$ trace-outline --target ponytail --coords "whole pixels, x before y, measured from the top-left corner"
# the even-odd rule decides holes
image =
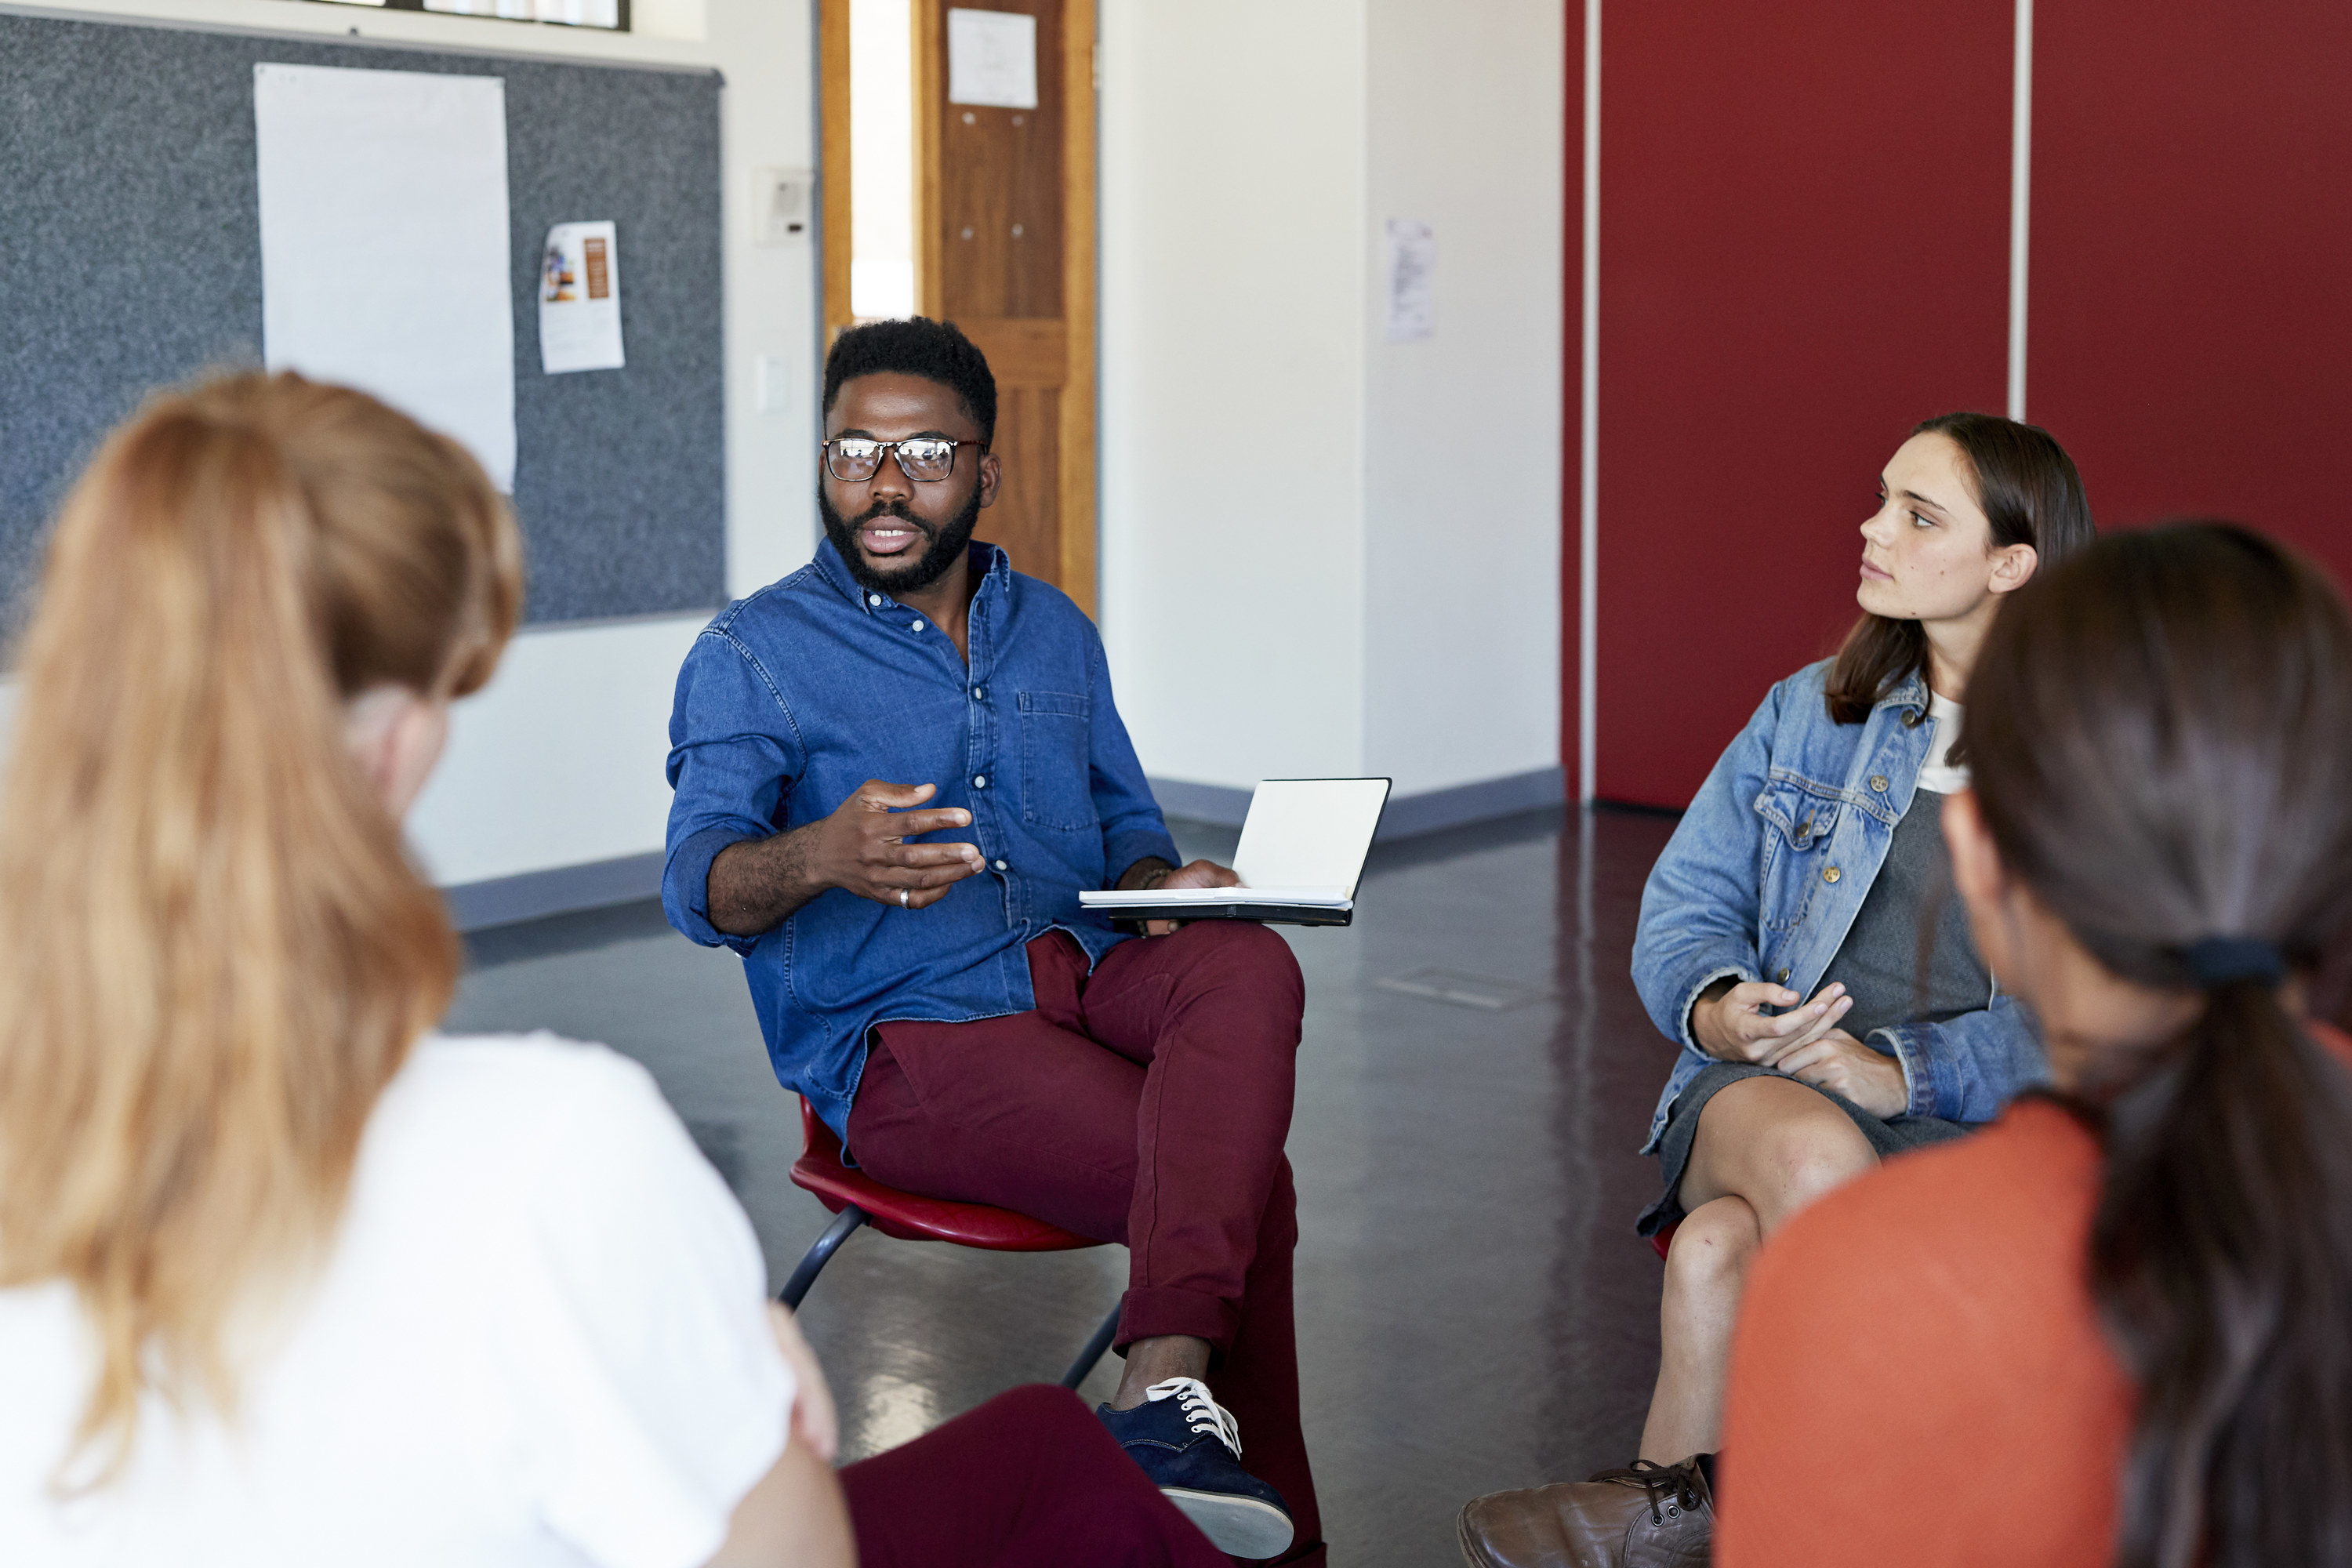
[[[102,1483],[127,1460],[145,1393],[235,1406],[232,1315],[317,1262],[339,1218],[361,1135],[377,1096],[451,996],[458,952],[440,900],[407,860],[399,830],[346,751],[344,701],[384,682],[437,698],[483,680],[515,620],[520,567],[510,521],[469,457],[368,397],[289,376],[236,378],[158,401],[109,443],[63,508],[21,657],[22,691],[0,805],[0,1288],[59,1278],[72,1284],[94,1330],[100,1370],[59,1482],[72,1488]]]
[[[2247,978],[2213,989],[2200,1018],[2104,1107],[2105,1184],[2090,1241],[2090,1282],[2112,1343],[2139,1390],[2140,1410],[2125,1471],[2116,1563],[2123,1568],[2352,1563],[2352,1075],[2285,1014],[2273,985]]]

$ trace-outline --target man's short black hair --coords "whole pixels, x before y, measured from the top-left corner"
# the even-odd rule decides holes
[[[982,443],[992,440],[997,407],[996,384],[983,354],[953,323],[919,317],[877,321],[848,328],[839,334],[826,360],[822,409],[829,416],[844,383],[855,377],[877,373],[903,374],[932,380],[955,391],[968,414],[980,427]]]

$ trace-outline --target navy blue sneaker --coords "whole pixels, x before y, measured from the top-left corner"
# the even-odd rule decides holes
[[[1270,1559],[1289,1548],[1296,1534],[1291,1518],[1277,1490],[1243,1469],[1238,1461],[1241,1448],[1235,1422],[1197,1379],[1173,1378],[1149,1387],[1145,1403],[1127,1412],[1098,1405],[1097,1415],[1158,1487],[1223,1553],[1245,1559]]]

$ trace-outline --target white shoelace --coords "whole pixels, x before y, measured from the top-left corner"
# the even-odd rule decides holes
[[[1180,1414],[1185,1417],[1190,1430],[1215,1435],[1238,1459],[1242,1451],[1235,1418],[1215,1402],[1206,1386],[1196,1379],[1180,1377],[1163,1381],[1149,1387],[1146,1392],[1149,1402],[1174,1398],[1180,1399]]]

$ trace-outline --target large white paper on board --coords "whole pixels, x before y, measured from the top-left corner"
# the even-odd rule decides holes
[[[949,101],[958,104],[1033,110],[1038,106],[1036,20],[1033,15],[952,7],[948,13]]]
[[[266,364],[368,391],[469,447],[501,490],[511,491],[516,460],[511,286],[503,84],[500,79],[259,63],[254,68]]]
[[[543,255],[539,289],[538,322],[544,374],[621,368],[625,364],[622,331],[615,222],[606,221],[560,223],[550,229]]]

